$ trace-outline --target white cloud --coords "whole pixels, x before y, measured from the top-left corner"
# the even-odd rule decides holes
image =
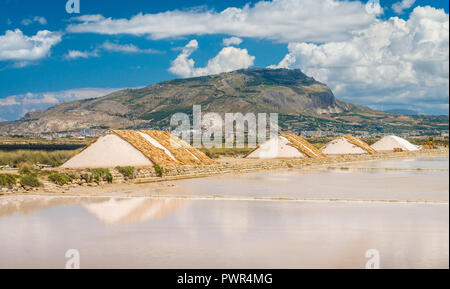
[[[237,37],[231,37],[229,38],[224,38],[223,41],[223,45],[225,46],[236,45],[236,46],[240,45],[243,41],[241,38]]]
[[[0,61],[10,60],[24,63],[41,59],[47,57],[50,53],[52,47],[61,41],[61,33],[53,32],[46,30],[38,31],[35,35],[30,37],[23,34],[19,28],[15,30],[7,30],[4,35],[0,35]]]
[[[37,16],[33,18],[33,20],[41,24],[42,25],[46,25],[47,23],[47,21],[45,17],[41,17]]]
[[[89,22],[97,22],[102,20],[105,19],[102,15],[98,14],[94,14],[96,15],[84,15],[76,17],[71,18],[70,20],[72,21]]]
[[[406,10],[412,7],[414,4],[416,0],[404,0],[397,2],[392,5],[392,8],[396,13],[401,14]]]
[[[254,56],[249,55],[247,49],[242,49],[234,47],[225,47],[213,58],[209,60],[207,66],[198,68],[195,67],[195,62],[193,59],[189,58],[194,51],[198,49],[198,42],[195,40],[191,40],[183,49],[176,59],[173,61],[169,71],[181,77],[188,77],[201,76],[220,73],[227,72],[252,66],[255,58]]]
[[[88,88],[84,88],[80,89],[76,89],[53,92],[35,93],[28,93],[17,95],[12,95],[4,98],[0,98],[0,118],[12,121],[20,118],[30,111],[43,110],[60,103],[89,98],[95,98],[106,95],[120,89]]]
[[[100,15],[87,15],[71,19],[81,23],[71,23],[66,30],[73,33],[93,33],[113,35],[118,34],[147,35],[153,39],[159,39],[191,35],[224,34],[242,37],[256,37],[276,40],[284,42],[297,41],[313,41],[317,42],[330,41],[341,41],[349,38],[352,31],[366,28],[376,20],[376,15],[367,12],[364,3],[358,1],[316,0],[273,0],[272,2],[266,1],[261,1],[251,6],[247,5],[242,8],[230,7],[220,12],[196,9],[184,11],[173,10],[155,14],[139,14],[128,19],[118,19],[106,18]]]
[[[30,19],[25,19],[21,21],[21,24],[25,26],[27,26],[33,23],[34,22]]]
[[[9,96],[5,98],[0,98],[0,106],[8,106],[15,105],[19,104],[16,100],[15,96]]]
[[[289,44],[289,54],[279,63],[278,67],[301,68],[307,74],[331,86],[336,95],[344,100],[359,103],[368,104],[375,108],[384,109],[390,106],[403,105],[409,105],[432,108],[442,111],[448,106],[449,96],[448,92],[449,86],[449,15],[442,10],[438,10],[428,6],[415,8],[407,21],[394,17],[386,21],[380,21],[374,24],[369,28],[357,34],[349,41],[324,43],[320,45],[302,42]]]
[[[100,45],[99,45],[94,49],[90,51],[69,50],[65,55],[65,59],[70,60],[81,58],[99,57],[102,50],[105,51],[125,53],[161,53],[161,51],[150,49],[142,49],[132,44],[122,44],[114,43],[107,41]]]
[[[22,25],[26,26],[30,25],[34,23],[38,23],[42,25],[46,25],[47,23],[47,21],[45,17],[35,16],[34,18],[30,19],[23,19],[21,22]]]
[[[151,49],[142,49],[132,44],[122,44],[114,43],[107,41],[101,45],[101,48],[107,51],[117,52],[130,53],[159,53],[159,51]]]
[[[67,54],[65,56],[66,59],[71,60],[80,58],[84,58],[84,59],[92,57],[97,57],[99,56],[97,52],[97,50],[89,51],[70,50],[69,50]]]

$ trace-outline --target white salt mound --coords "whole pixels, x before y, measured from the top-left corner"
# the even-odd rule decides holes
[[[124,140],[115,134],[109,133],[101,137],[84,150],[69,160],[60,167],[65,168],[87,168],[104,167],[127,166],[150,166],[154,164],[139,151],[129,143]]]
[[[389,136],[384,137],[377,142],[372,145],[371,147],[377,151],[393,151],[397,148],[401,149],[405,151],[415,151],[419,150],[419,147],[400,137],[393,135]]]
[[[279,136],[275,137],[264,143],[257,149],[248,155],[246,158],[257,159],[285,158],[302,158],[307,157],[293,146],[292,146],[290,141],[284,137]]]
[[[368,152],[360,147],[349,142],[345,137],[340,137],[326,144],[321,150],[324,154],[330,155],[357,154],[367,154]]]

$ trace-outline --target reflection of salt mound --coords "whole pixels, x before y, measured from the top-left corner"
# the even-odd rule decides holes
[[[324,156],[321,152],[308,142],[302,138],[298,136],[291,134],[283,134],[276,137],[271,138],[270,140],[264,143],[256,149],[248,154],[246,158],[262,159],[277,158],[319,158]]]
[[[162,217],[170,213],[183,206],[185,200],[171,199],[160,199],[138,198],[123,199],[119,198],[111,198],[110,200],[101,203],[85,204],[84,206],[90,213],[94,215],[103,222],[110,225],[129,223],[154,219]]]
[[[90,199],[92,198],[78,197],[65,197],[43,196],[39,195],[35,196],[30,196],[18,195],[7,198],[0,198],[0,217],[7,216],[17,213],[24,215],[29,215],[34,213],[37,211],[54,207],[68,205],[77,205],[81,203],[87,199],[90,202],[100,202],[105,200],[105,198],[101,197]]]
[[[324,153],[328,155],[335,155],[356,154],[373,154],[377,152],[366,143],[360,139],[353,136],[343,135],[343,136],[331,141],[324,146],[321,150]]]
[[[400,137],[393,135],[389,136],[384,137],[377,142],[372,145],[372,148],[378,151],[393,151],[396,149],[400,149],[404,151],[415,151],[419,150],[419,147]]]

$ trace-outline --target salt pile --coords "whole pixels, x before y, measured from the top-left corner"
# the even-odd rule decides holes
[[[329,155],[335,155],[356,154],[373,154],[377,152],[363,141],[353,136],[343,135],[343,136],[331,141],[324,146],[321,150],[324,154]]]
[[[131,166],[140,167],[157,165],[162,166],[187,165],[209,165],[215,163],[204,154],[183,141],[175,137],[168,132],[152,130],[144,130],[140,131],[128,130],[112,130],[97,139],[61,166],[63,168],[109,168],[119,166]]]
[[[292,158],[318,158],[326,156],[311,144],[302,138],[296,135],[292,134],[282,134],[276,137],[275,137],[264,143],[260,146],[248,154],[245,158],[260,159],[283,158],[291,159]]]
[[[403,151],[416,151],[420,149],[419,147],[400,137],[393,135],[389,136],[384,137],[374,144],[373,143],[372,148],[378,151],[386,152],[389,151],[393,151],[397,149],[401,149]]]

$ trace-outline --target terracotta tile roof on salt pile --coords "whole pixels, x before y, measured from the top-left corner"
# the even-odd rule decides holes
[[[195,165],[208,165],[216,163],[208,157],[203,153],[193,147],[187,143],[166,131],[150,130],[141,130],[141,132],[146,134],[153,138],[163,146],[170,151],[171,154],[179,161],[184,164]]]
[[[371,147],[366,143],[360,139],[353,136],[347,135],[342,135],[342,137],[346,138],[349,142],[361,148],[366,151],[370,154],[376,154],[377,152]]]
[[[316,158],[314,159],[326,157],[326,155],[319,150],[310,143],[304,139],[294,134],[281,134],[281,136],[285,138],[289,141],[290,141],[292,145],[302,153],[306,155],[311,158]]]
[[[163,166],[180,165],[207,165],[214,164],[215,162],[193,147],[172,135],[168,132],[152,130],[144,130],[140,131],[130,130],[113,130],[111,131],[132,145],[142,153],[155,164]],[[146,134],[157,142],[163,147],[169,151],[172,157],[163,149],[155,146],[146,139],[141,133]],[[181,147],[175,147],[171,144],[177,144]]]

